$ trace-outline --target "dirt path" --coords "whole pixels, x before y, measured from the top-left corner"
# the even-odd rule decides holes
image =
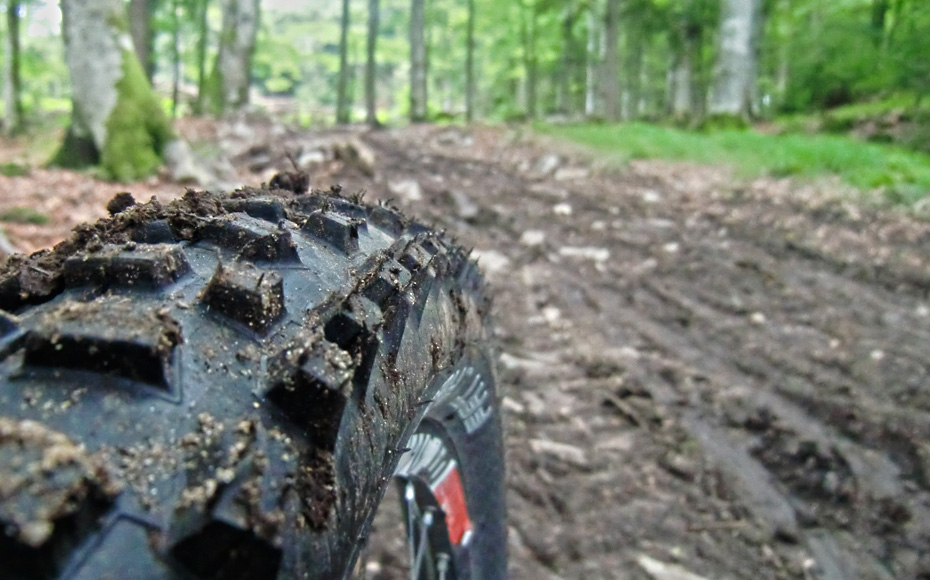
[[[391,198],[410,213],[431,219],[474,248],[494,287],[507,437],[512,578],[669,580],[803,578],[830,580],[930,578],[930,224],[841,201],[812,186],[768,179],[735,186],[725,170],[676,164],[635,162],[625,172],[600,174],[498,130],[473,131],[426,127],[379,133],[277,136],[270,147],[282,160],[284,151],[331,151],[333,144],[355,140],[360,162],[345,163],[326,154],[312,155],[314,186],[341,183],[348,191],[368,190],[370,199]]]
[[[828,198],[809,185],[794,192],[790,183],[765,180],[735,188],[723,170],[656,163],[637,163],[621,175],[591,176],[583,166],[554,160],[530,144],[493,143],[502,133],[459,134],[452,129],[366,135],[377,162],[372,193],[414,178],[423,190],[423,202],[407,202],[411,211],[426,212],[478,251],[494,285],[508,432],[512,566],[513,578],[650,578],[671,578],[655,561],[678,565],[705,578],[930,578],[930,346],[930,267],[927,262],[930,225]],[[352,188],[350,171],[340,180]]]

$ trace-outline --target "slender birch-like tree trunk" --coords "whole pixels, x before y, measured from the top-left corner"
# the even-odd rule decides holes
[[[618,47],[620,0],[607,0],[605,22],[604,92],[605,98],[605,112],[608,119],[617,122],[620,118],[620,91],[618,53]]]
[[[209,0],[197,0],[196,4],[198,28],[198,34],[196,46],[197,74],[198,93],[194,109],[195,114],[202,114],[206,109],[208,76],[207,63],[207,50],[209,38],[209,33],[208,10]]]
[[[591,117],[598,113],[598,86],[597,79],[601,56],[601,26],[602,20],[598,17],[597,2],[592,2],[592,6],[588,7],[588,26],[586,60],[585,91],[585,115]]]
[[[718,52],[708,104],[708,113],[712,115],[726,115],[742,117],[748,117],[752,111],[756,80],[758,55],[757,48],[760,12],[759,0],[723,0],[718,37]]]
[[[569,0],[564,3],[561,25],[562,48],[560,58],[560,63],[555,75],[554,82],[556,89],[556,111],[565,114],[571,114],[576,109],[573,97],[572,84],[577,77],[580,50],[574,36],[575,27],[582,10],[577,1]]]
[[[428,64],[425,37],[425,0],[412,0],[411,5],[410,28],[410,121],[415,122],[422,122],[427,119],[428,111],[428,101],[427,86]]]
[[[523,46],[523,64],[525,72],[525,104],[526,116],[531,119],[535,118],[537,114],[537,98],[539,81],[537,47],[537,7],[535,1],[527,5],[524,0],[518,0],[520,5],[521,23],[521,38]]]
[[[467,8],[468,12],[467,23],[466,48],[466,92],[465,96],[466,106],[466,122],[473,122],[475,115],[476,86],[475,73],[475,61],[474,57],[475,49],[475,27],[476,13],[475,0],[467,0]]]
[[[5,39],[2,87],[2,92],[4,104],[3,130],[6,135],[14,135],[22,131],[24,124],[24,117],[21,96],[21,67],[20,44],[20,13],[21,2],[12,0],[7,4],[6,11],[7,34]]]
[[[180,95],[180,87],[182,71],[180,33],[180,0],[171,0],[172,32],[172,58],[171,62],[172,66],[172,118],[177,118]]]
[[[380,124],[377,118],[377,74],[376,47],[380,23],[380,11],[379,0],[369,0],[368,30],[366,48],[365,92],[366,108],[366,122],[369,126],[376,127]]]
[[[150,85],[134,51],[125,4],[122,0],[61,0],[66,60],[71,78],[73,106],[71,124],[63,144],[55,160],[59,165],[76,166],[99,163],[110,176],[119,180],[130,180],[152,173],[160,164],[164,148],[174,137],[170,123]]]
[[[626,53],[624,90],[621,105],[621,117],[625,120],[637,118],[640,114],[640,107],[643,86],[642,79],[646,39],[646,35],[643,29],[633,25],[627,30],[625,47]]]
[[[148,79],[152,80],[155,70],[154,47],[154,30],[152,24],[152,19],[154,14],[155,2],[151,0],[130,0],[129,7],[129,17],[130,29],[136,54]]]
[[[348,82],[350,73],[348,59],[348,38],[350,23],[350,0],[342,0],[342,10],[340,30],[339,61],[340,65],[337,82],[337,96],[336,119],[337,124],[348,124],[350,121],[350,115],[348,99]]]
[[[696,105],[694,97],[695,71],[695,63],[698,58],[697,54],[700,35],[700,25],[687,16],[682,19],[676,32],[677,36],[674,48],[674,57],[670,74],[669,111],[672,116],[681,119],[692,117],[696,114]]]
[[[685,48],[675,55],[670,73],[669,92],[669,110],[672,116],[681,119],[691,117],[693,108],[692,89],[693,84],[692,55]]]
[[[221,0],[222,25],[217,56],[206,89],[209,112],[219,115],[240,110],[248,104],[252,62],[259,24],[260,0]]]

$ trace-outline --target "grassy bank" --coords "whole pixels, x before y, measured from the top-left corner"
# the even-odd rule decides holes
[[[930,195],[930,156],[907,151],[896,147],[861,142],[842,136],[793,134],[783,135],[765,135],[748,130],[720,131],[699,133],[640,123],[628,123],[617,125],[575,124],[567,125],[538,124],[534,128],[539,133],[570,141],[622,160],[656,158],[731,165],[743,176],[806,176],[837,175],[852,186],[866,190],[881,189],[891,202],[909,204]]]

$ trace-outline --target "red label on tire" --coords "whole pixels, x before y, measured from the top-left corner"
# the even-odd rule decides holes
[[[466,507],[464,493],[457,467],[453,464],[447,473],[433,489],[438,502],[445,513],[447,527],[452,545],[460,545],[467,542],[473,528]]]

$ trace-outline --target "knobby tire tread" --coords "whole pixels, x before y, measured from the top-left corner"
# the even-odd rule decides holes
[[[368,206],[333,191],[302,194],[265,188],[244,189],[225,195],[193,191],[171,204],[111,202],[112,217],[76,228],[72,237],[50,250],[11,258],[0,274],[0,563],[5,578],[67,579],[116,578],[258,580],[343,577],[365,540],[365,529],[408,439],[444,376],[471,357],[488,359],[486,317],[488,306],[481,277],[463,249],[385,206]],[[502,492],[498,481],[486,494],[492,514],[474,516],[488,543],[503,541]],[[487,430],[494,482],[502,478],[499,416]],[[501,554],[495,563],[471,568],[473,578],[503,577]]]

